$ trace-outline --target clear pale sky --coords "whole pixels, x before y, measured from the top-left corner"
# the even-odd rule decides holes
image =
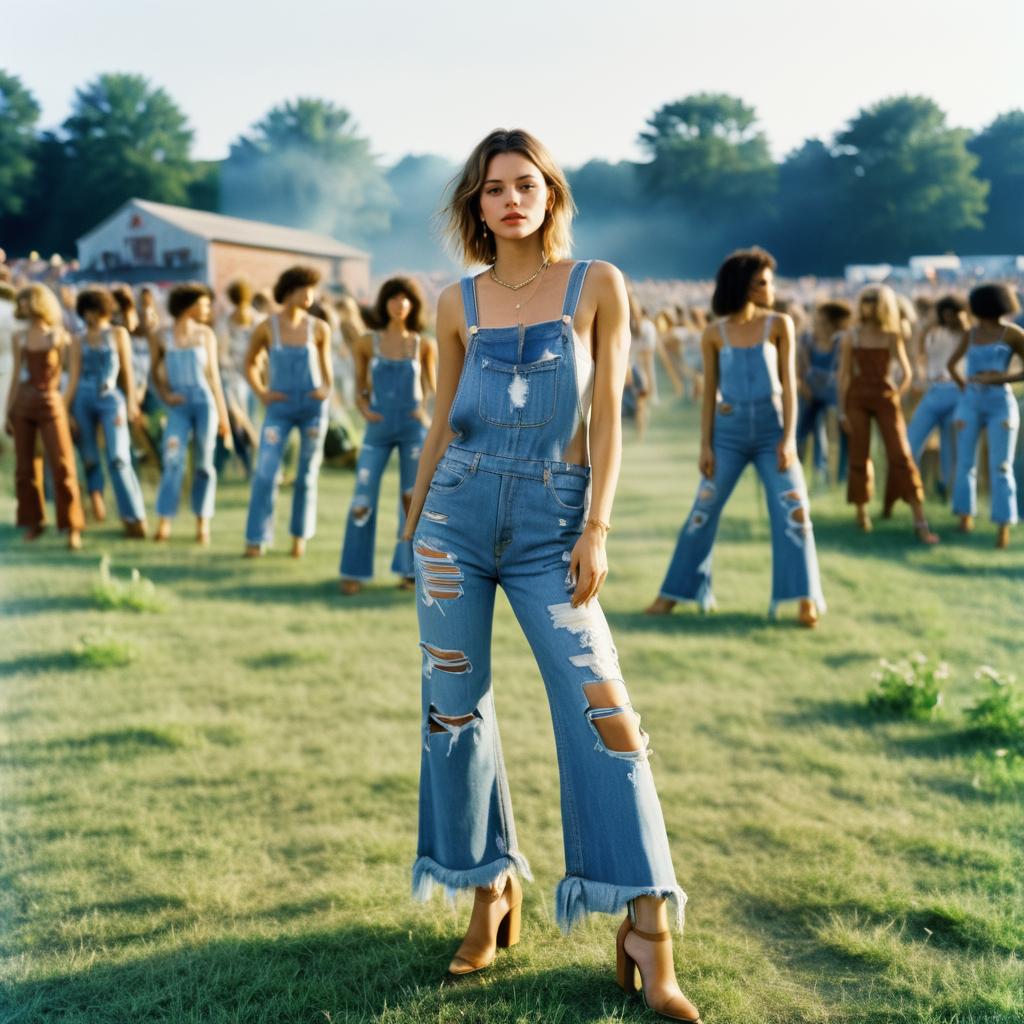
[[[388,163],[411,151],[460,158],[492,127],[526,127],[542,138],[562,163],[575,167],[593,156],[611,160],[640,157],[635,137],[657,106],[695,91],[729,91],[755,106],[778,156],[812,135],[829,136],[863,106],[887,96],[909,92],[931,96],[945,109],[952,124],[977,130],[999,113],[1024,104],[1024,70],[1019,54],[1024,32],[1024,0],[974,0],[969,4],[912,0],[710,0],[701,4],[682,0],[536,0],[470,3],[463,0],[353,2],[349,0],[252,0],[247,4],[219,0],[88,0],[37,0],[0,6],[0,67],[18,75],[43,105],[43,127],[55,127],[68,113],[74,89],[101,71],[140,71],[174,96],[195,129],[195,157],[223,158],[231,140],[278,102],[301,95],[326,97],[348,108],[378,154]]]

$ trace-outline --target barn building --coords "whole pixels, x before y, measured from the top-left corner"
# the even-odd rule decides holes
[[[164,285],[195,279],[207,283],[220,296],[229,282],[244,275],[258,288],[271,286],[283,268],[299,263],[316,266],[326,287],[365,299],[369,297],[370,254],[329,237],[302,230],[133,198],[78,241],[80,271],[76,276],[82,280]]]

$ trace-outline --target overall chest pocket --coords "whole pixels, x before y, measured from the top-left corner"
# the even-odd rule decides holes
[[[553,416],[555,407],[560,359],[549,360],[537,365],[515,366],[484,359],[481,363],[481,384],[478,403],[478,411],[481,418],[492,425],[513,427],[517,426],[534,427],[547,423]]]

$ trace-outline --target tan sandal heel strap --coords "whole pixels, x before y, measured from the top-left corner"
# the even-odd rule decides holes
[[[656,933],[650,933],[642,931],[634,927],[631,929],[634,934],[647,941],[656,942],[671,941],[671,934],[668,930]]]

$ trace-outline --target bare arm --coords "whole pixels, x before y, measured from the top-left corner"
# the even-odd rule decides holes
[[[778,318],[779,324],[775,331],[781,330],[777,340],[783,408],[783,435],[778,445],[778,463],[780,471],[785,470],[796,458],[795,436],[797,415],[797,399],[795,357],[795,331],[792,318],[782,313]]]
[[[847,397],[852,379],[852,334],[848,331],[843,334],[840,342],[839,363],[837,374],[837,397],[838,413],[840,421],[845,421],[847,417],[846,410]]]
[[[151,377],[158,394],[164,403],[168,405],[181,405],[184,400],[181,396],[171,390],[166,377],[165,356],[164,346],[158,332],[152,332],[147,335],[151,353]]]
[[[130,422],[138,416],[138,402],[135,385],[133,368],[130,336],[124,327],[113,327],[114,337],[124,378],[127,417]]]
[[[424,403],[437,392],[437,346],[432,338],[423,338],[421,342],[421,385]]]
[[[970,337],[968,333],[964,333],[961,337],[960,341],[950,358],[947,364],[947,369],[950,375],[953,380],[961,390],[965,387],[965,382],[959,371],[958,365],[967,353]]]
[[[715,340],[718,334],[714,325],[708,325],[703,332],[701,343],[704,369],[705,383],[702,399],[701,434],[701,447],[698,466],[701,473],[706,477],[710,478],[714,476],[713,436],[719,373],[718,354],[719,350]]]
[[[20,380],[21,370],[21,347],[19,339],[20,332],[12,332],[11,339],[12,363],[12,370],[8,393],[6,397],[5,416],[4,420],[5,430],[9,435],[13,434],[12,413],[15,395]]]
[[[356,393],[355,402],[357,409],[367,422],[378,422],[384,417],[370,408],[370,397],[371,391],[370,368],[373,350],[372,334],[367,333],[358,337],[352,347]]]
[[[621,403],[630,350],[629,307],[624,279],[617,268],[605,262],[593,262],[584,287],[595,290],[597,299],[593,335],[595,375],[589,435],[591,458],[591,487],[590,516],[570,556],[570,571],[578,580],[570,602],[574,607],[587,603],[597,596],[608,574],[606,535],[621,465],[622,445]]]
[[[449,415],[461,375],[466,352],[465,343],[462,336],[463,326],[462,307],[458,285],[453,285],[440,295],[437,312],[438,379],[433,420],[422,448],[416,480],[407,517],[404,538],[411,539],[415,531],[436,466],[450,442],[455,436],[449,425]],[[357,362],[357,387],[360,380],[358,346],[354,350]]]
[[[263,380],[263,365],[266,359],[265,352],[269,344],[269,330],[268,321],[264,320],[252,331],[245,361],[245,377],[254,393],[265,405],[270,397],[270,393]]]
[[[900,396],[904,395],[911,387],[913,380],[911,364],[907,354],[906,344],[903,335],[897,335],[892,344],[892,352],[902,370],[902,378],[896,393]]]
[[[333,372],[333,366],[330,349],[331,335],[331,327],[325,322],[318,319],[315,322],[315,342],[320,366],[322,383],[320,388],[315,390],[312,395],[319,400],[323,401],[330,397],[334,387]]]
[[[796,385],[798,394],[806,398],[810,398],[811,394],[806,382],[809,365],[808,348],[807,344],[799,344],[795,346],[796,352]],[[811,344],[816,344],[816,337],[812,337]],[[781,364],[781,349],[780,351],[780,366]]]
[[[70,347],[69,356],[68,383],[64,395],[64,401],[69,414],[76,395],[81,375],[82,353],[81,347],[82,342],[79,336],[73,336]]]
[[[230,427],[226,403],[223,391],[219,370],[217,340],[216,336],[212,329],[204,326],[202,343],[206,348],[207,352],[206,369],[206,376],[212,392],[217,410],[219,423],[219,434],[227,440],[230,436]]]

